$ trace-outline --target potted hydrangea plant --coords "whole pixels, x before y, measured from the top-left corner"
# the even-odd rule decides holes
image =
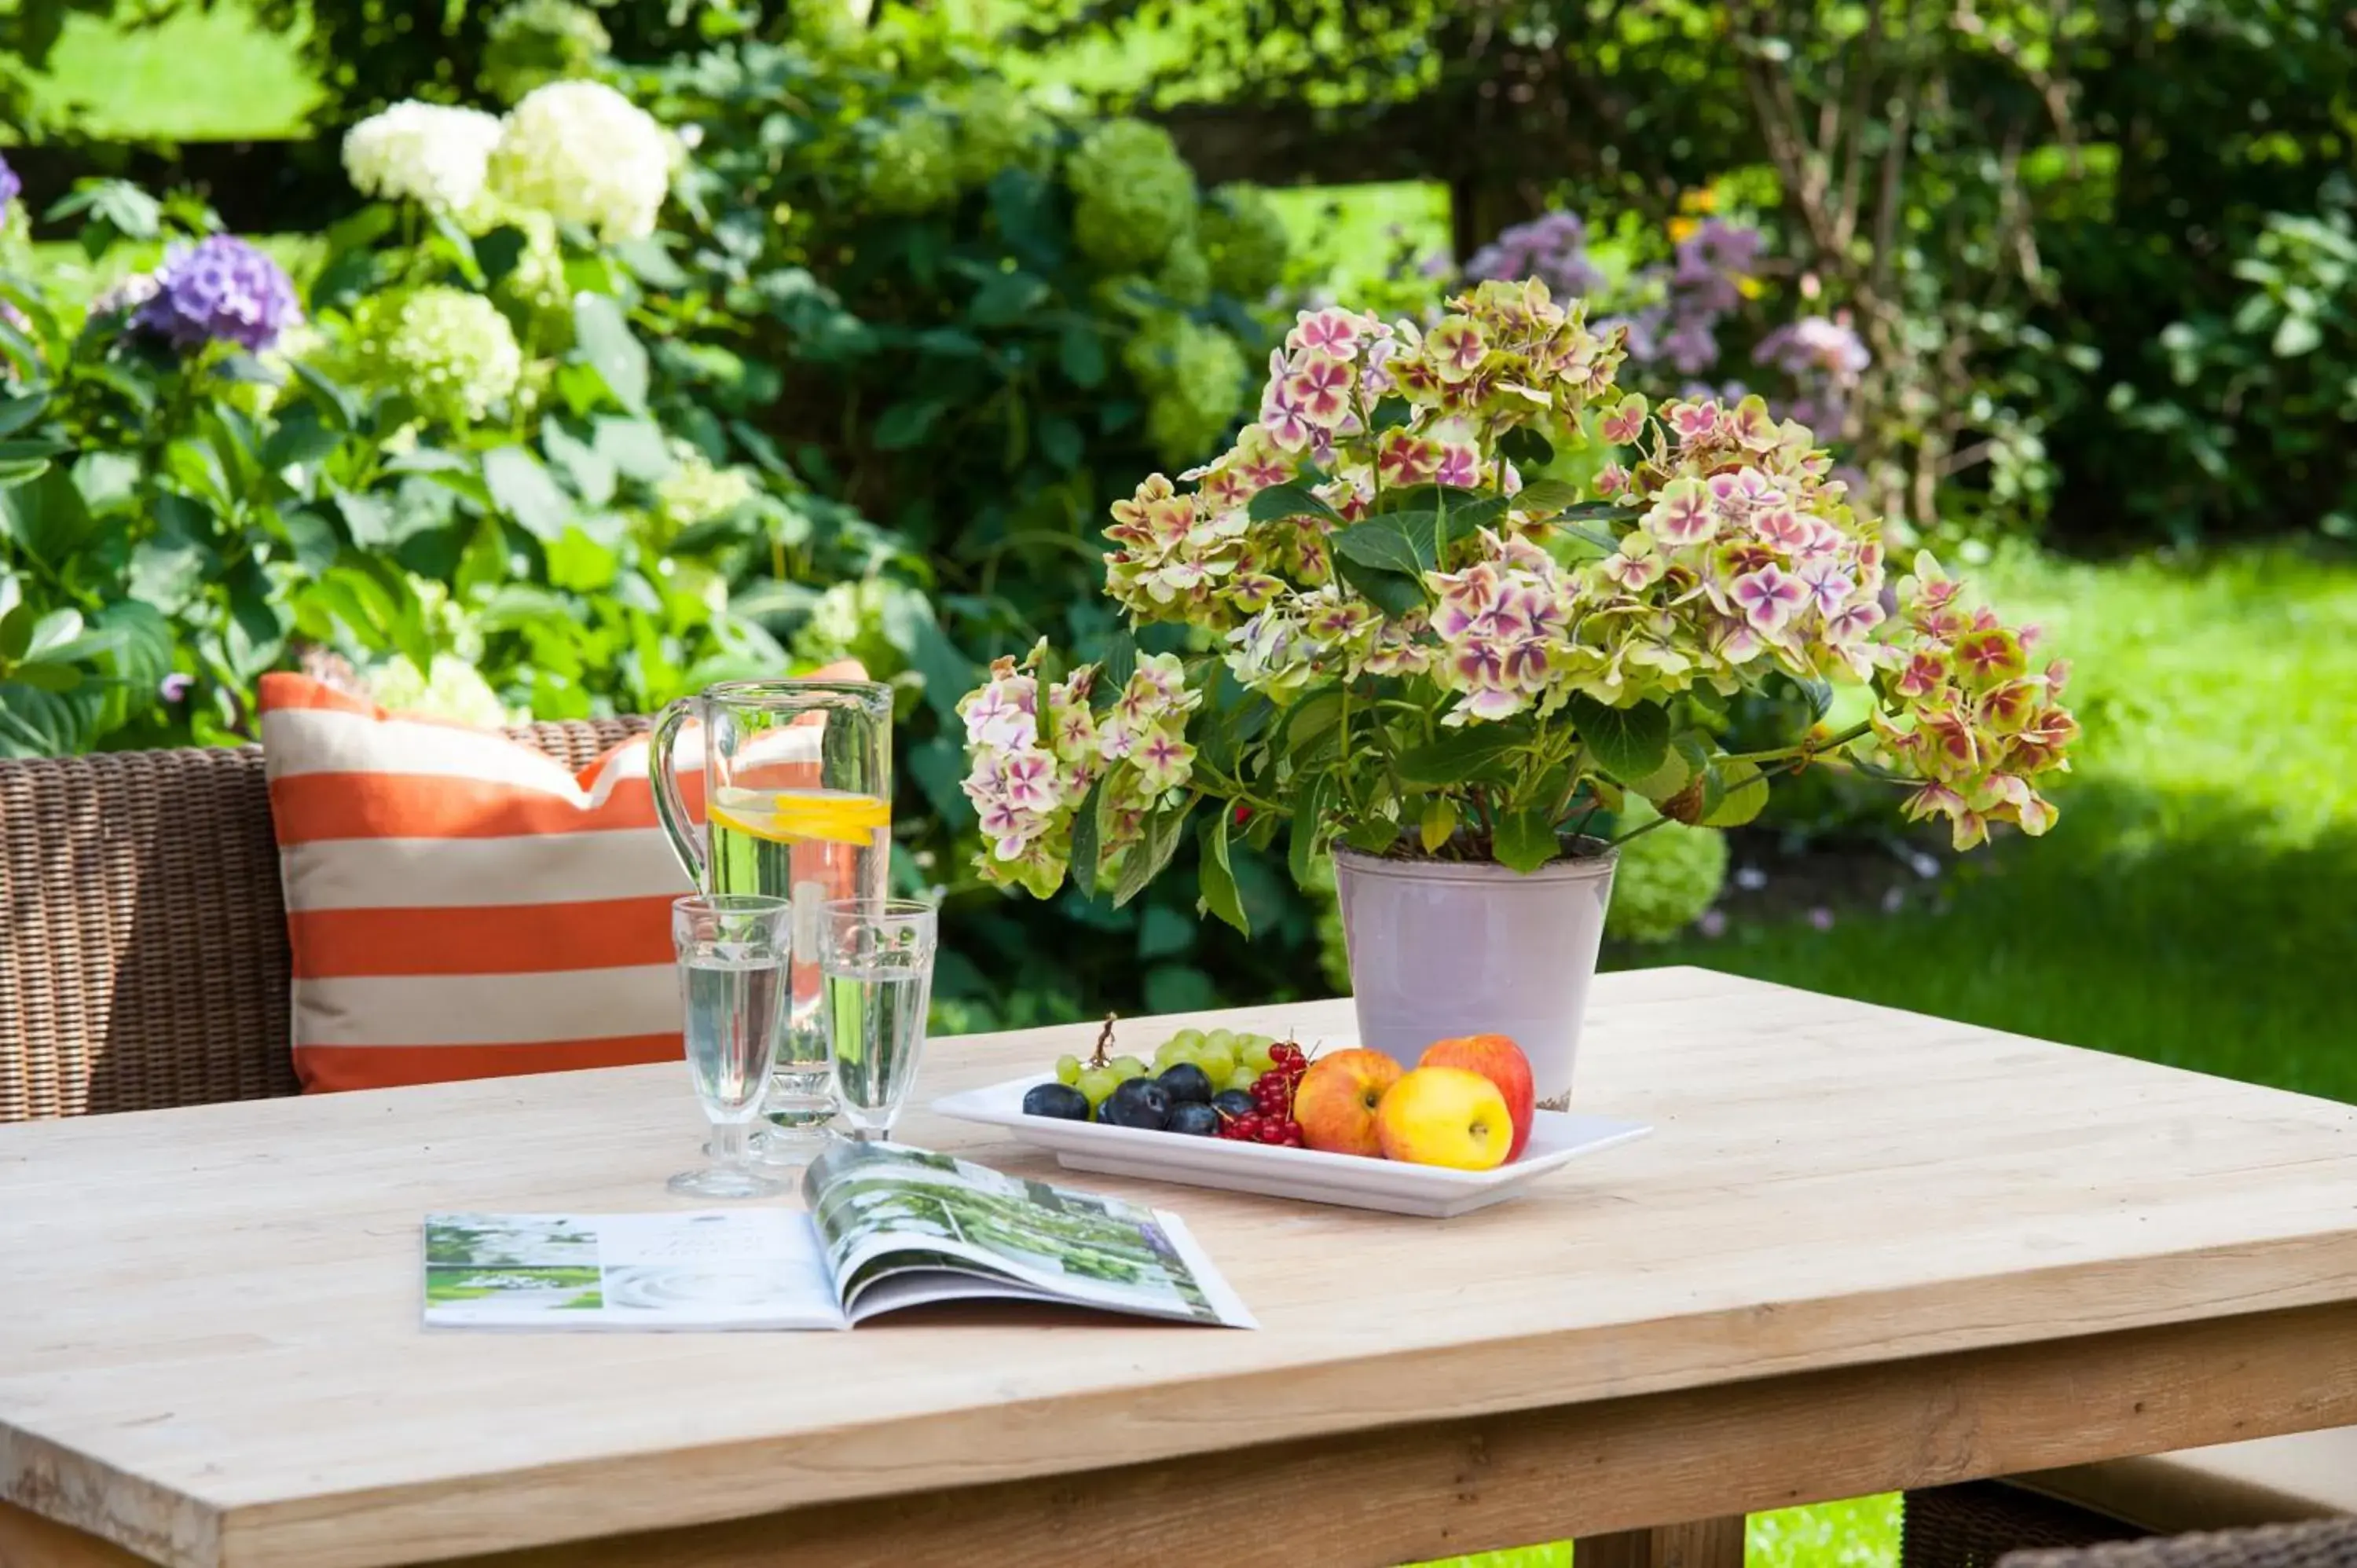
[[[1272,844],[1283,823],[1296,876],[1334,854],[1363,1041],[1410,1062],[1436,1036],[1495,1030],[1523,1043],[1544,1101],[1566,1096],[1622,819],[1735,826],[1757,814],[1774,777],[1835,752],[1908,785],[1907,815],[1948,820],[1961,849],[2002,822],[2041,834],[2055,818],[2036,780],[2063,767],[2075,724],[2058,702],[2065,668],[2032,662],[2033,630],[2007,628],[1925,555],[1889,583],[1878,522],[1857,515],[1809,430],[1772,417],[1760,400],[1648,402],[1615,392],[1623,333],[1591,331],[1579,301],[1557,302],[1535,282],[1480,284],[1427,331],[1339,308],[1303,313],[1273,361],[1258,419],[1184,491],[1158,474],[1113,510],[1106,585],[1135,635],[1101,663],[1067,669],[1044,643],[1024,660],[1001,660],[963,704],[987,875],[1047,897],[1065,878],[1127,898],[1161,868],[1193,818],[1205,910],[1243,928],[1230,846]],[[1730,754],[1719,743],[1728,698],[1777,679],[1863,689],[1870,717],[1774,751]],[[1538,475],[1552,466],[1587,472],[1584,485]]]

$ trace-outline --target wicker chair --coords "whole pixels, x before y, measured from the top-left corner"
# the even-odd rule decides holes
[[[2064,1549],[2016,1552],[2001,1559],[1998,1568],[2357,1568],[2357,1518]]]
[[[278,861],[259,747],[99,754],[55,759],[0,760],[0,890],[5,890],[6,927],[0,930],[0,1122],[291,1094],[289,957]],[[522,726],[508,733],[576,768],[649,721],[635,718]]]

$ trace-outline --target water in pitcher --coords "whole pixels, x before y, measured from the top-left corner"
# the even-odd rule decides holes
[[[819,952],[823,942],[820,907],[829,899],[882,897],[888,865],[889,805],[878,797],[823,789],[765,789],[726,786],[716,791],[707,810],[711,892],[788,898],[794,904],[789,1017],[776,1059],[772,1093],[762,1112],[775,1127],[795,1129],[823,1125],[834,1116]]]

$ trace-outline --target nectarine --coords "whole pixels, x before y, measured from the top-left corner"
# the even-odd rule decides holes
[[[1294,1093],[1294,1120],[1301,1129],[1304,1145],[1314,1150],[1380,1158],[1383,1150],[1375,1130],[1375,1112],[1386,1092],[1404,1072],[1399,1063],[1384,1053],[1355,1047],[1321,1057],[1310,1063]]]
[[[1515,1041],[1502,1035],[1486,1034],[1455,1037],[1434,1042],[1420,1057],[1418,1067],[1448,1066],[1470,1070],[1487,1078],[1501,1090],[1512,1119],[1513,1137],[1505,1160],[1517,1160],[1527,1145],[1533,1129],[1535,1106],[1534,1081],[1530,1064]]]

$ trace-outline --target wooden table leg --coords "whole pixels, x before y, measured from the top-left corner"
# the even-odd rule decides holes
[[[1737,1515],[1692,1522],[1581,1538],[1574,1543],[1574,1568],[1743,1568],[1746,1530],[1746,1516]]]

